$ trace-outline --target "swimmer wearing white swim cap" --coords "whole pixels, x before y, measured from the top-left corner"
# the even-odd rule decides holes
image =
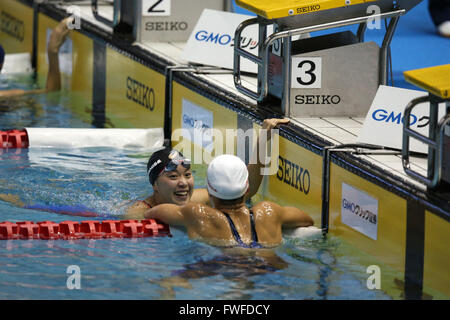
[[[245,199],[249,189],[249,174],[245,162],[233,155],[222,155],[215,158],[210,164],[207,171],[207,188],[210,200],[211,206],[201,203],[190,202],[183,206],[171,204],[163,204],[147,210],[145,218],[158,219],[172,226],[185,228],[190,238],[202,240],[210,244],[223,247],[262,248],[278,246],[282,240],[282,228],[289,228],[308,227],[313,225],[313,219],[307,214],[295,207],[284,207],[269,201],[260,202],[249,209],[245,203]]]

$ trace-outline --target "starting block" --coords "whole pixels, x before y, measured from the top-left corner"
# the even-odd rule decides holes
[[[147,42],[183,42],[187,41],[193,29],[203,10],[207,8],[216,10],[231,11],[232,7],[232,0],[122,0],[114,0],[114,9],[113,20],[111,21],[98,14],[97,0],[91,0],[94,17],[98,20],[108,25],[113,28],[115,33],[127,37],[130,41]]]
[[[234,48],[234,80],[237,90],[262,104],[269,100],[269,96],[279,100],[283,114],[288,117],[311,116],[365,116],[380,84],[387,84],[388,72],[388,58],[389,46],[400,17],[423,0],[282,0],[278,1],[262,0],[236,0],[237,4],[257,14],[256,18],[246,20],[236,29]],[[241,58],[246,58],[258,65],[258,78],[257,91],[244,87],[241,81],[241,72],[240,68]],[[259,39],[258,56],[252,54],[242,48],[239,41],[242,31],[249,26],[256,24],[259,28]],[[375,42],[364,42],[364,31],[375,22],[390,18],[381,49]],[[313,32],[356,24],[360,24],[356,35],[349,31],[304,39],[301,36]],[[273,25],[273,33],[267,37],[267,25]],[[300,36],[300,41],[292,39],[296,36]]]
[[[429,92],[429,95],[417,98],[411,101],[405,109],[404,115],[403,132],[402,161],[405,173],[423,183],[428,187],[437,191],[450,192],[450,75],[450,64],[445,65],[415,70],[404,72],[405,79],[409,82]],[[422,175],[411,168],[409,159],[410,155],[409,144],[410,138],[416,139],[428,145],[428,161],[427,176]],[[428,137],[421,134],[412,129],[410,125],[410,115],[415,106],[428,102],[430,106],[429,125],[429,132]],[[438,105],[443,102],[446,102],[446,114],[440,119],[438,119]]]

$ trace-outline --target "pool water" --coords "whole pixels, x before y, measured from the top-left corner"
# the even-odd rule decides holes
[[[380,290],[369,290],[366,285],[367,278],[366,267],[356,264],[351,256],[346,255],[344,246],[337,237],[316,240],[284,239],[282,244],[273,250],[224,250],[198,241],[190,240],[182,230],[171,228],[173,237],[164,237],[129,239],[71,240],[0,240],[0,299],[253,299],[391,299]],[[27,150],[0,150],[0,194],[9,195],[0,202],[0,221],[39,221],[48,220],[59,222],[67,220],[81,221],[87,218],[22,208],[23,205],[45,204],[50,205],[82,205],[98,213],[99,217],[89,219],[103,220],[121,214],[134,200],[146,198],[152,191],[146,176],[146,165],[150,150],[131,150],[108,148],[79,148],[75,149],[31,148]],[[0,108],[0,129],[21,128],[25,126],[46,127],[92,127],[89,123],[79,120],[60,102],[67,98],[52,94],[2,101]],[[205,166],[193,167],[196,188],[205,184]],[[79,282],[73,282],[72,265],[79,271]],[[10,202],[11,197],[20,201],[22,206]],[[51,103],[59,100],[57,106]]]

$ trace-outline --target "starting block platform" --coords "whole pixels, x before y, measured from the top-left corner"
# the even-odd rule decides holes
[[[450,99],[450,64],[446,65],[438,66],[433,67],[415,70],[407,71],[404,72],[405,79],[409,82],[433,94],[434,95],[443,99]]]
[[[237,4],[259,15],[240,27],[257,24],[260,33],[258,55],[248,54],[244,48],[236,54],[241,58],[254,61],[258,67],[258,75],[231,69],[191,64],[181,58],[186,42],[178,39],[167,41],[134,37],[131,41],[121,35],[116,26],[99,21],[89,5],[78,4],[82,28],[71,33],[74,72],[64,76],[70,79],[70,89],[84,98],[73,105],[74,112],[99,127],[138,128],[165,127],[166,138],[171,138],[174,148],[178,142],[170,135],[178,129],[194,131],[200,120],[203,129],[217,129],[225,135],[225,129],[259,129],[263,120],[272,117],[288,117],[292,121],[279,130],[279,152],[275,159],[277,166],[275,174],[265,177],[258,196],[286,205],[296,206],[310,214],[320,227],[330,234],[337,236],[375,260],[367,258],[364,263],[379,264],[386,270],[382,286],[394,298],[419,299],[423,296],[448,299],[450,284],[446,276],[450,257],[448,251],[440,244],[449,242],[450,201],[446,195],[435,191],[426,184],[406,173],[403,166],[402,150],[362,144],[356,141],[365,123],[364,111],[346,114],[344,103],[341,113],[306,114],[292,108],[292,95],[322,95],[316,92],[309,94],[307,90],[320,90],[324,88],[292,88],[288,83],[293,59],[322,57],[323,71],[328,68],[325,58],[333,59],[332,47],[320,47],[330,39],[337,43],[344,61],[348,48],[355,46],[361,50],[362,55],[377,60],[369,69],[377,74],[369,90],[373,96],[377,85],[387,83],[387,51],[398,19],[421,0],[370,0],[264,1],[236,0]],[[19,11],[36,24],[35,35],[26,34],[22,42],[7,34],[4,46],[31,53],[35,41],[38,76],[42,77],[48,72],[45,59],[46,45],[45,33],[68,14],[69,3],[51,2],[33,6],[33,2],[25,0],[4,0],[0,5],[0,9],[12,15]],[[381,8],[378,17],[390,20],[385,45],[380,48],[367,48],[363,40],[368,17],[367,10],[372,4]],[[292,39],[303,34],[353,24],[360,24],[356,35],[341,34],[321,39]],[[430,162],[424,154],[409,153],[409,165],[415,171],[427,177]],[[96,12],[111,21],[115,19],[114,7],[99,1]],[[373,217],[369,222],[343,204],[349,203]],[[316,52],[330,50],[324,54],[310,55],[305,46],[316,40]],[[197,145],[190,141],[193,147],[209,153],[210,144]],[[373,98],[367,94],[363,110],[367,111]],[[276,31],[269,36],[264,29],[274,23]],[[279,39],[282,48],[279,53],[272,47]],[[361,82],[356,73],[353,83]],[[22,21],[26,29],[31,22]],[[333,65],[338,71],[339,62]]]

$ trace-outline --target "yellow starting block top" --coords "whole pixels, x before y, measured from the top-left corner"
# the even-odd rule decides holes
[[[302,14],[315,12],[358,4],[377,1],[378,0],[236,0],[236,4],[258,15],[270,20],[275,19]]]
[[[446,64],[448,65],[444,65],[420,69],[408,71],[404,72],[405,80],[435,95],[444,99],[450,99],[450,64]]]

